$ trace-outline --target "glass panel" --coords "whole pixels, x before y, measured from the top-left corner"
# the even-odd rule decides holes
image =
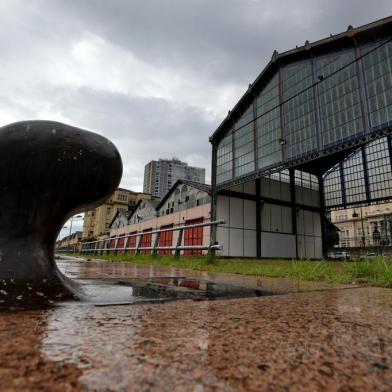
[[[254,153],[254,124],[253,105],[252,103],[236,123],[234,127],[235,128],[234,137],[234,172],[236,177],[249,173],[255,170]]]
[[[253,122],[254,118],[253,105],[252,103],[236,122],[234,128],[236,131],[244,126],[248,125]]]
[[[256,111],[257,119],[256,123],[257,135],[257,148],[258,168],[265,168],[274,164],[282,161],[282,150],[279,141],[281,134],[279,99],[279,76],[277,73],[256,98]]]
[[[370,194],[372,199],[384,198],[388,198],[392,196],[392,180],[391,161],[390,159],[387,138],[386,137],[377,140],[369,144],[365,149],[367,160]]]
[[[392,42],[389,42],[364,56],[362,61],[364,70],[365,80],[367,95],[371,128],[377,130],[379,127],[392,126]],[[375,47],[380,46],[381,42],[379,42],[362,49],[363,54]]]
[[[388,199],[392,197],[392,178],[391,161],[387,138],[386,137],[376,140],[365,146],[365,151],[368,171],[367,173],[369,185],[370,197],[370,201],[384,198]],[[345,160],[343,164],[347,203],[360,202],[367,202],[365,187],[364,170],[362,151],[359,150]],[[337,165],[324,176],[325,203],[327,207],[335,207],[343,204],[342,199],[342,194],[339,165]]]
[[[297,63],[283,67],[282,74],[284,105],[284,125],[285,129],[287,158],[292,158],[307,154],[317,149],[317,133],[315,117],[315,109],[313,88],[309,88],[313,85],[312,66],[310,60]]]
[[[289,172],[287,169],[279,172],[272,173],[268,176],[265,176],[265,178],[268,178],[276,180],[280,182],[290,183],[290,179]]]
[[[319,187],[318,180],[316,176],[309,173],[297,170],[295,170],[295,177],[294,175],[295,180],[295,184],[303,188],[306,188],[318,191]]]
[[[323,147],[328,147],[349,139],[353,136],[363,133],[363,125],[356,62],[342,69],[341,68],[351,62],[356,58],[353,50],[349,50],[342,52],[320,57],[316,61],[317,78],[322,79],[318,86],[322,140]],[[335,71],[339,71],[336,74],[332,75]]]
[[[217,176],[216,180],[217,184],[227,181],[232,179],[233,156],[232,151],[232,132],[222,139],[218,146],[217,151],[217,165],[216,176]]]
[[[341,180],[340,169],[339,165],[337,165],[327,173],[324,177],[324,196],[325,206],[328,207],[335,206],[343,204],[342,195]]]
[[[344,179],[345,183],[346,199],[347,203],[359,202],[366,200],[366,195],[364,175],[364,171],[362,155],[362,151],[358,149],[350,158],[343,162]]]

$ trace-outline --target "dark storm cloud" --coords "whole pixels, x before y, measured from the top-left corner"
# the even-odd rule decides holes
[[[38,101],[50,96],[51,110],[61,119],[72,119],[72,125],[97,132],[110,138],[119,149],[124,161],[124,171],[130,184],[141,184],[145,164],[150,160],[160,157],[170,158],[173,156],[185,159],[191,164],[207,167],[210,165],[210,149],[208,138],[211,130],[215,126],[215,122],[207,117],[203,111],[197,107],[177,105],[164,99],[148,97],[131,97],[127,95],[114,92],[94,90],[86,87],[75,89],[69,89],[62,87],[39,86]],[[34,118],[34,112],[27,105],[22,108],[27,118]],[[0,103],[3,107],[7,104],[5,98],[0,96]]]
[[[269,60],[274,49],[280,52],[302,44],[307,40],[313,41],[345,30],[348,24],[357,26],[391,14],[391,1],[339,0],[322,1],[310,0],[263,1],[251,0],[145,0],[141,1],[119,0],[87,0],[77,1],[55,0],[3,0],[0,4],[0,19],[3,33],[0,37],[0,48],[2,59],[0,63],[0,122],[4,123],[30,118],[47,118],[62,121],[101,133],[113,140],[121,151],[124,163],[124,174],[122,186],[141,191],[144,165],[149,159],[176,156],[191,163],[207,167],[209,174],[210,152],[208,137]]]
[[[208,150],[208,141],[209,132],[215,124],[207,119],[199,108],[186,106],[180,107],[163,99],[151,98],[130,97],[125,94],[97,91],[85,87],[71,92],[65,92],[57,97],[54,103],[64,117],[73,119],[79,126],[93,129],[98,132],[104,134],[108,132],[113,135],[113,140],[131,162],[142,159],[147,160],[156,159],[156,150],[163,156],[168,157],[172,155],[183,156],[188,156]],[[91,112],[96,115],[90,117]],[[88,123],[84,120],[89,117]],[[210,163],[204,162],[205,166]]]
[[[256,76],[261,66],[267,63],[274,50],[283,51],[304,43],[307,39],[313,41],[344,30],[349,24],[358,25],[389,15],[392,9],[391,2],[387,0],[378,0],[371,4],[366,0],[332,0],[326,1],[304,0],[273,1],[241,0],[164,0],[122,1],[88,0],[72,2],[62,0],[58,5],[91,28],[96,33],[149,61],[159,64],[189,68],[192,72],[201,72],[205,75],[220,79],[236,79],[243,83]]]

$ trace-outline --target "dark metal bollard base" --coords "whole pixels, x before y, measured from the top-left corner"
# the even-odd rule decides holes
[[[42,303],[54,301],[60,298],[83,298],[83,291],[78,285],[62,275],[54,262],[54,246],[59,231],[68,218],[77,213],[100,205],[112,194],[119,184],[122,174],[122,163],[118,150],[109,140],[97,134],[56,122],[48,121],[27,121],[8,125],[0,129],[0,305],[14,303],[18,305],[32,299],[42,298]]]

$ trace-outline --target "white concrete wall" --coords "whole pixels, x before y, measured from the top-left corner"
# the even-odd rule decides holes
[[[297,208],[297,241],[292,229],[292,208],[266,202],[261,205],[261,256],[275,258],[296,258],[296,246],[299,258],[322,258],[320,213]],[[217,231],[217,241],[223,248],[218,254],[223,256],[240,257],[256,257],[256,202],[238,198],[218,195],[217,202],[217,220],[222,219],[226,221],[225,225],[219,227]],[[290,201],[291,197],[290,187],[288,183],[270,179],[262,178],[260,192],[262,196],[283,201]],[[314,207],[319,207],[319,195],[317,191],[296,186],[297,203]],[[234,186],[229,190],[256,195],[255,180],[245,184]]]
[[[266,258],[270,257],[277,258],[295,258],[295,236],[290,234],[280,234],[265,232],[261,232],[261,256]]]
[[[320,214],[316,212],[301,210],[299,210],[297,216],[297,238],[298,254],[299,258],[303,259],[316,258],[322,258],[322,246]]]
[[[224,248],[218,254],[226,256],[235,256],[256,257],[256,202],[223,196],[218,196],[217,205],[217,219],[227,221],[224,225],[218,227],[217,232],[217,242]]]

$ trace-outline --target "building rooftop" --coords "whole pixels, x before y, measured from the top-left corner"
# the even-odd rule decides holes
[[[186,162],[181,161],[179,158],[174,157],[170,159],[168,158],[159,158],[159,161],[170,162],[183,165],[188,165],[188,163]]]
[[[227,127],[231,125],[254,98],[254,94],[266,83],[279,66],[306,58],[310,58],[315,55],[319,55],[330,52],[337,49],[351,48],[357,44],[367,42],[375,38],[382,38],[392,31],[392,16],[391,16],[354,28],[350,25],[345,32],[330,36],[314,42],[305,41],[305,44],[294,49],[279,53],[275,50],[270,61],[244,94],[211,136],[209,140],[213,142]]]
[[[121,191],[130,193],[135,194],[137,194],[141,192],[137,192],[124,188],[120,188],[120,187],[115,190],[117,191]]]
[[[175,184],[173,184],[173,185],[167,193],[160,201],[156,208],[158,210],[166,201],[178,186],[178,185],[183,184],[200,190],[209,194],[211,194],[211,186],[207,184],[186,180],[177,180]]]

